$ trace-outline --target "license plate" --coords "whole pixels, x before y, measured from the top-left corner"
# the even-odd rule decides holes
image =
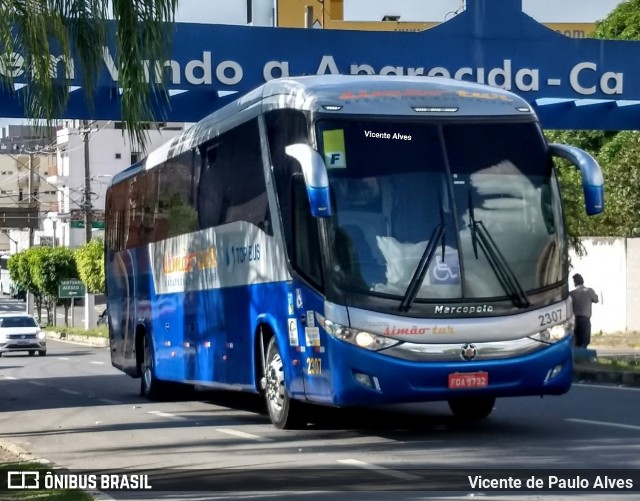
[[[457,389],[480,388],[488,386],[488,372],[474,372],[472,373],[457,373],[449,374],[448,379],[448,387],[451,389]]]
[[[25,345],[30,344],[30,341],[26,340],[19,340],[18,343],[20,345]]]

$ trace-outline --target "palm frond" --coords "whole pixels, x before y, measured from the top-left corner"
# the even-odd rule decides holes
[[[120,99],[121,117],[131,141],[144,147],[148,138],[148,123],[158,119],[153,114],[157,104],[166,105],[168,101],[164,81],[155,79],[155,63],[167,59],[170,53],[174,18],[178,0],[57,0],[0,0],[0,49],[4,57],[0,59],[0,86],[11,91],[17,78],[26,84],[24,95],[25,114],[30,118],[43,120],[47,125],[61,116],[68,102],[70,81],[75,75],[75,71],[80,68],[88,109],[93,112],[96,91],[103,66],[103,46],[115,46],[115,56],[118,73],[118,86],[123,90]],[[108,31],[108,20],[112,17],[115,22],[114,33]],[[11,53],[20,55],[11,61]]]

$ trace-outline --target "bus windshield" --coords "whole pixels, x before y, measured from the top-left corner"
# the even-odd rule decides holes
[[[342,289],[405,298],[409,287],[417,288],[412,294],[416,300],[467,299],[517,297],[513,304],[527,304],[526,293],[562,283],[565,265],[565,242],[559,193],[551,159],[539,126],[534,122],[431,123],[343,120],[319,120],[316,125],[319,148],[327,166],[332,197],[333,213],[328,225],[332,280]],[[421,263],[429,265],[422,277],[416,273]]]

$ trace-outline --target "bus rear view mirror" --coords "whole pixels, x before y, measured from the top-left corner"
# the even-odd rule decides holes
[[[596,160],[588,153],[578,148],[571,146],[559,144],[549,144],[551,155],[565,159],[572,163],[581,173],[586,213],[591,216],[599,214],[604,211],[604,181],[601,169]]]
[[[330,217],[331,213],[330,196],[327,170],[321,155],[307,144],[297,143],[285,147],[285,152],[300,163],[304,178],[311,209],[311,212],[314,217]]]

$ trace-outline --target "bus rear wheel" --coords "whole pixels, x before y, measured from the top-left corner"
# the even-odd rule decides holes
[[[448,402],[450,408],[456,418],[465,421],[478,421],[488,417],[492,411],[495,404],[495,397],[483,396],[477,396],[475,397],[462,397],[449,399]]]
[[[139,371],[141,378],[140,395],[151,400],[160,400],[166,397],[167,389],[167,383],[164,382],[157,379],[155,373],[153,350],[152,342],[147,334],[144,337],[143,359]]]
[[[294,399],[291,399],[286,390],[285,383],[284,364],[274,336],[270,341],[267,350],[265,369],[265,397],[267,409],[272,422],[278,429],[295,429],[305,425],[302,404]]]

